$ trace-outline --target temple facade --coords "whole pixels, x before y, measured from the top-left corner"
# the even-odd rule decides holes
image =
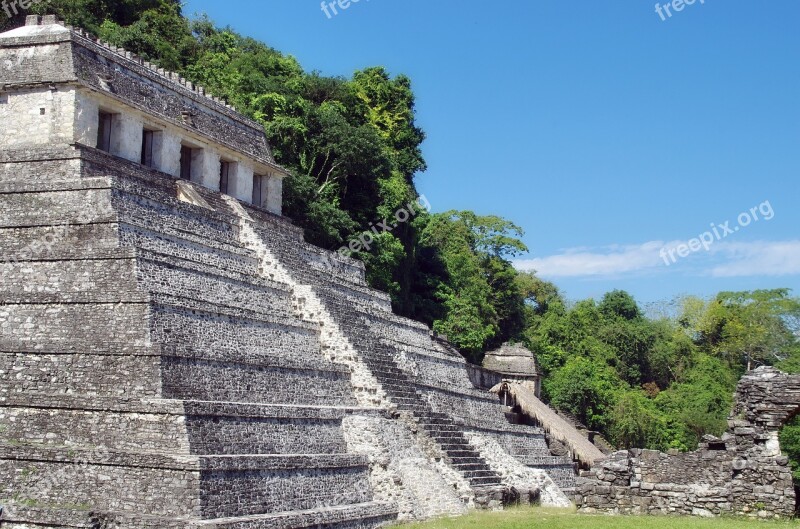
[[[280,215],[282,200],[282,181],[289,173],[274,162],[261,125],[237,113],[233,108],[177,75],[134,57],[131,53],[96,42],[81,31],[74,31],[56,23],[55,17],[30,16],[27,25],[3,34],[2,75],[0,89],[0,144],[5,150],[76,144],[97,149],[170,175],[234,197]]]

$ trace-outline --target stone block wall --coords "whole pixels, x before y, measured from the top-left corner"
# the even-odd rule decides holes
[[[578,487],[577,505],[581,511],[635,514],[679,514],[705,516],[732,514],[763,518],[781,518],[794,516],[795,510],[795,493],[788,457],[781,454],[778,438],[780,427],[800,409],[800,377],[783,374],[773,368],[763,367],[744,375],[737,388],[734,411],[729,420],[729,431],[720,439],[707,435],[697,452],[681,454],[666,454],[648,450],[620,451],[582,475]]]
[[[7,102],[0,105],[0,122],[4,123],[0,131],[0,143],[8,148],[24,148],[32,144],[44,144],[53,143],[68,144],[72,142],[72,126],[75,120],[76,98],[76,89],[51,90],[46,88],[37,88],[6,95]]]

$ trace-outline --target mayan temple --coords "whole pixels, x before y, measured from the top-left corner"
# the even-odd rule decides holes
[[[392,314],[389,295],[368,288],[362,263],[305,243],[301,230],[281,214],[283,180],[289,174],[274,161],[262,127],[181,77],[47,17],[30,16],[25,26],[0,34],[0,239],[4,257],[0,287],[0,522],[4,529],[60,528],[371,529],[397,520],[423,519],[523,501],[565,506],[576,485],[572,454],[552,455],[544,431],[488,390],[504,380],[503,374],[469,365],[456,350],[422,324]],[[536,376],[517,352],[514,375]]]

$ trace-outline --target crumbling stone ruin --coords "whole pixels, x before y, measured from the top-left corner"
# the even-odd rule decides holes
[[[795,511],[795,493],[788,457],[781,454],[778,438],[780,428],[800,411],[800,376],[787,375],[771,367],[761,367],[744,376],[738,384],[733,412],[729,420],[729,431],[720,438],[706,436],[698,451],[684,454],[666,454],[649,450],[634,450],[618,452],[589,471],[582,473],[577,489],[576,501],[580,511],[631,514],[680,514],[706,516],[733,514],[764,518],[793,516]]]
[[[536,498],[551,505],[564,505],[575,484],[572,460],[550,454],[542,429],[510,422],[498,398],[470,380],[470,371],[460,354],[421,324],[392,314],[388,295],[367,288],[362,263],[305,243],[300,230],[281,214],[282,182],[288,173],[275,163],[261,127],[186,80],[47,17],[31,17],[25,27],[0,34],[0,244],[5,259],[0,265],[0,493],[3,528],[288,529],[292,528],[371,529],[399,519],[419,519]]]

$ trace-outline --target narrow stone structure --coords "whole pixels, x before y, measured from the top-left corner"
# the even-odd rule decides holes
[[[483,368],[480,372],[480,387],[492,388],[505,381],[521,384],[534,392],[536,397],[541,397],[541,375],[533,353],[522,345],[506,343],[499,348],[486,354],[482,363]]]
[[[288,173],[274,162],[261,127],[187,81],[48,18],[30,17],[26,26],[0,35],[0,190],[0,400],[0,499],[3,528],[290,529],[294,528],[373,529],[398,519],[421,519],[528,499],[562,506],[575,480],[572,461],[551,455],[542,429],[510,423],[498,398],[471,382],[467,364],[459,353],[419,323],[393,315],[388,295],[367,288],[363,264],[305,243],[300,229],[281,215],[281,181]]]
[[[733,412],[729,420],[729,431],[720,438],[706,436],[697,452],[678,454],[666,454],[649,450],[619,451],[584,474],[579,481],[577,503],[581,512],[604,512],[630,514],[680,514],[706,516],[733,514],[765,518],[794,516],[795,510],[795,492],[787,456],[781,454],[778,437],[780,428],[800,411],[800,375],[788,375],[769,367],[762,367],[745,375],[738,384]]]

